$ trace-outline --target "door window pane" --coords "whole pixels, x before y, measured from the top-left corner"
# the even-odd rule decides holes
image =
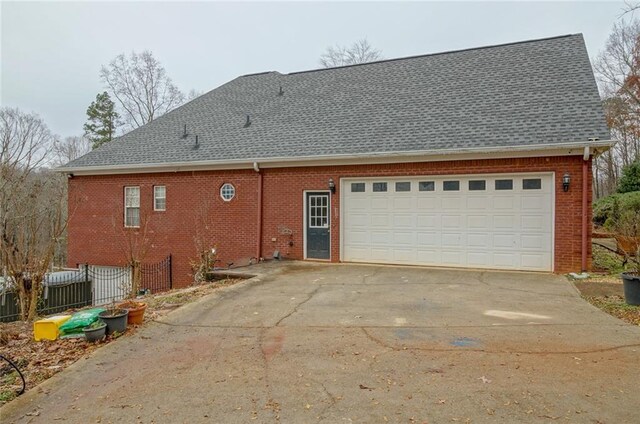
[[[469,183],[469,190],[472,191],[479,191],[486,190],[486,181],[484,180],[470,180]]]
[[[411,191],[411,183],[409,182],[396,182],[395,184],[395,188],[396,192],[407,192]]]
[[[328,213],[329,209],[328,204],[328,196],[324,195],[319,195],[317,196],[309,196],[308,200],[309,216],[308,214],[309,224],[310,228],[328,228]]]
[[[365,183],[351,183],[351,192],[365,192]]]
[[[386,192],[387,190],[387,183],[385,182],[374,182],[373,185],[373,192]]]
[[[434,191],[435,189],[435,182],[433,181],[420,181],[419,184],[419,191]]]
[[[541,189],[541,181],[540,177],[535,179],[523,179],[523,189],[526,190],[530,190]]]
[[[458,181],[444,181],[443,184],[443,190],[446,191],[459,191],[460,187],[460,182]]]
[[[513,188],[513,180],[509,179],[501,179],[495,181],[495,189],[498,190],[512,190]]]

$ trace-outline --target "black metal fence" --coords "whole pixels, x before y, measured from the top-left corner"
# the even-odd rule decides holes
[[[172,255],[169,255],[166,259],[154,264],[141,264],[140,267],[141,280],[140,289],[145,291],[149,291],[153,293],[165,291],[172,288]]]
[[[48,274],[43,282],[43,294],[38,309],[39,315],[48,315],[64,311],[73,308],[78,308],[91,305],[98,306],[122,300],[131,294],[133,280],[135,273],[134,267],[130,266],[126,267],[102,266],[84,264],[75,269],[70,269]],[[146,294],[165,291],[172,288],[172,258],[171,255],[157,263],[139,265],[140,284],[139,291]],[[11,287],[11,282],[3,280],[0,285],[0,322],[9,322],[19,319],[18,293]]]

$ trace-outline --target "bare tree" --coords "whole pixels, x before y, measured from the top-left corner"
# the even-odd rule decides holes
[[[186,97],[186,102],[191,101],[202,95],[203,93],[197,90],[193,89],[191,89],[188,93]]]
[[[121,54],[111,61],[109,65],[101,68],[100,76],[121,107],[121,115],[131,129],[139,127],[153,120],[184,103],[185,96],[173,83],[167,74],[165,69],[149,50],[141,53],[132,52],[129,56]]]
[[[345,46],[337,45],[333,47],[328,47],[324,53],[320,56],[320,64],[326,68],[350,65],[371,62],[383,59],[382,52],[372,47],[366,38],[355,42],[350,46]]]
[[[18,293],[21,320],[31,320],[36,316],[38,303],[42,290],[43,281],[53,259],[58,241],[66,227],[65,209],[66,197],[64,193],[66,186],[62,176],[53,174],[44,167],[47,163],[47,157],[52,148],[54,138],[44,123],[37,115],[24,113],[16,109],[5,108],[0,110],[0,255],[2,267],[7,270],[12,285]]]
[[[62,140],[55,140],[53,147],[55,165],[63,165],[80,157],[90,152],[91,150],[91,143],[89,139],[84,136],[70,136]]]
[[[614,148],[596,160],[596,183],[595,190],[598,197],[608,195],[615,191],[620,173],[621,168],[640,158],[640,21],[634,19],[629,21],[622,20],[615,24],[603,51],[597,57],[594,66],[602,94],[605,98],[603,104],[608,125],[613,135],[618,141]]]

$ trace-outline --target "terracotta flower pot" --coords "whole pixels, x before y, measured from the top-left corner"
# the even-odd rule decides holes
[[[144,313],[147,307],[147,304],[143,302],[126,301],[118,305],[119,308],[126,309],[129,311],[128,316],[128,325],[138,325],[143,323],[144,319]]]

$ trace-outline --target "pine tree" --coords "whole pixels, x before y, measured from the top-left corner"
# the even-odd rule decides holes
[[[88,117],[87,123],[84,125],[85,135],[92,143],[92,148],[95,149],[112,140],[115,134],[115,130],[119,123],[119,115],[115,110],[115,105],[106,91],[97,95],[95,101],[91,103],[86,112]]]

